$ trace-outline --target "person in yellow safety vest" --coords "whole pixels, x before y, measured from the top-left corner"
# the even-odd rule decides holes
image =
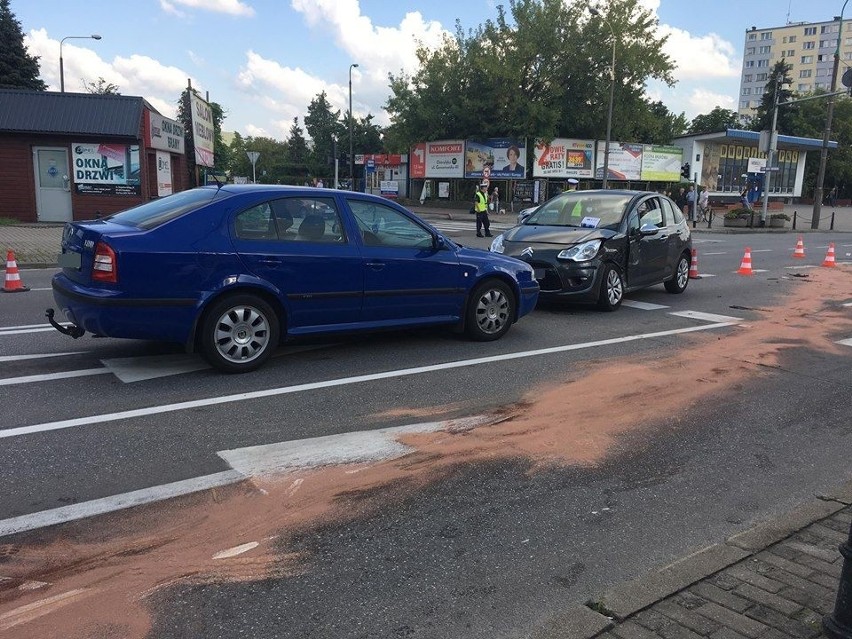
[[[476,237],[483,237],[482,230],[484,226],[485,232],[484,237],[492,237],[490,230],[490,222],[487,209],[488,201],[487,190],[488,184],[484,182],[480,184],[475,196],[474,207],[476,215]]]

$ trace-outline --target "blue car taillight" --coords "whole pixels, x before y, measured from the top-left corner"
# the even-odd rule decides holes
[[[110,246],[103,242],[98,242],[95,247],[93,264],[92,269],[92,280],[101,282],[112,283],[117,283],[118,279],[117,272],[117,257],[115,252]]]

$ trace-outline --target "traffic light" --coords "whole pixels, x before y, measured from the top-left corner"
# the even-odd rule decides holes
[[[688,163],[684,163],[681,168],[681,176],[687,179],[690,179],[690,164]]]

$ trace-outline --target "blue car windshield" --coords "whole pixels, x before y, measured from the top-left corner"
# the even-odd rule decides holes
[[[107,219],[112,222],[144,229],[151,229],[192,210],[202,207],[212,201],[219,192],[215,189],[194,189],[184,191],[140,205],[108,217]]]
[[[616,229],[621,222],[626,208],[632,199],[632,195],[595,192],[571,191],[559,195],[541,205],[523,224],[528,225],[538,225]]]

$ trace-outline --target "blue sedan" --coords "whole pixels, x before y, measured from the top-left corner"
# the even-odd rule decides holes
[[[175,342],[202,353],[213,366],[230,373],[258,369],[285,337],[431,325],[450,325],[481,342],[504,336],[514,322],[534,309],[539,291],[532,267],[520,260],[458,245],[396,203],[368,194],[317,188],[225,185],[191,189],[97,220],[66,224],[59,261],[62,270],[52,281],[54,300],[71,326],[58,324],[49,308],[48,317],[61,332],[77,337],[87,332],[102,336]]]

